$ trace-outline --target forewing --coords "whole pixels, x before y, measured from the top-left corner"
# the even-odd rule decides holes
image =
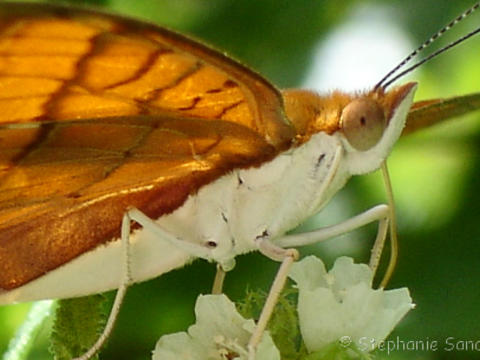
[[[0,4],[0,287],[6,289],[18,287],[102,243],[118,236],[122,216],[128,207],[137,207],[153,218],[172,211],[183,203],[188,196],[233,168],[259,165],[290,145],[293,135],[290,125],[284,120],[281,99],[277,91],[263,79],[225,56],[172,32],[140,22],[83,11],[76,12],[63,8],[28,5]]]

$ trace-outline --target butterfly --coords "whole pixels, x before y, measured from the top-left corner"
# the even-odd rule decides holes
[[[313,94],[300,91],[281,92],[257,74],[220,53],[180,35],[156,26],[114,16],[50,6],[2,4],[0,8],[2,27],[0,72],[4,90],[0,128],[1,169],[0,186],[0,273],[1,302],[7,302],[86,295],[118,287],[122,278],[121,249],[119,241],[123,216],[134,207],[148,219],[132,231],[130,255],[132,281],[142,281],[188,263],[197,254],[228,266],[235,255],[257,249],[259,241],[278,238],[305,218],[320,210],[352,174],[364,173],[378,168],[401,133],[412,100],[415,84],[408,84],[390,91],[375,90],[358,97],[337,93],[327,101]],[[410,117],[433,113],[431,109],[449,103],[437,101],[415,105]],[[154,225],[149,219],[157,219],[161,229],[160,241]],[[284,205],[278,201],[289,197],[291,201]],[[274,257],[266,244],[264,252]]]

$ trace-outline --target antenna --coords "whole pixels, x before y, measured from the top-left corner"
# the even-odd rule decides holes
[[[388,73],[375,85],[374,90],[378,90],[380,88],[385,88],[404,75],[445,51],[455,46],[471,37],[479,32],[480,32],[480,27],[455,41],[436,51],[424,59],[409,67],[392,78],[391,77],[421,52],[448,31],[471,14],[480,7],[480,2],[478,2],[461,14],[445,26],[435,33],[426,41],[405,58],[393,69]]]

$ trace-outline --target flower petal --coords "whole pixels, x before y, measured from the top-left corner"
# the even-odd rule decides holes
[[[309,256],[292,266],[290,276],[297,284],[299,291],[298,311],[301,331],[305,344],[310,352],[317,351],[339,339],[345,337],[349,338],[359,346],[366,341],[374,346],[368,347],[370,352],[377,344],[385,339],[395,326],[408,311],[414,307],[407,288],[393,290],[371,289],[373,276],[369,267],[363,264],[355,264],[351,258],[343,257],[337,259],[331,271],[327,274],[321,260],[313,256]]]
[[[153,360],[214,360],[237,359],[246,360],[248,356],[248,343],[255,328],[254,320],[246,320],[238,313],[234,305],[226,296],[222,295],[200,295],[197,299],[195,308],[196,324],[189,327],[188,332],[183,332],[162,336],[157,343],[153,356]],[[256,360],[280,360],[280,354],[267,331],[263,337],[257,349]]]

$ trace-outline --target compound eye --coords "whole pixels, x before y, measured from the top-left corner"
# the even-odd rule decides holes
[[[360,151],[365,151],[376,145],[382,136],[386,126],[385,116],[383,110],[376,101],[368,98],[362,98],[351,101],[343,110],[341,116],[341,127],[346,138],[352,147]]]

